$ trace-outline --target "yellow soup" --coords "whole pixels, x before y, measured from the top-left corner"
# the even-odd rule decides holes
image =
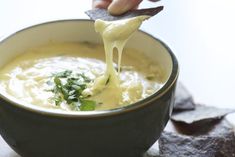
[[[29,50],[5,66],[0,72],[1,86],[5,92],[18,99],[27,103],[50,108],[55,108],[65,110],[70,110],[85,111],[111,109],[131,104],[143,99],[157,91],[162,86],[163,82],[161,76],[163,76],[160,68],[140,52],[132,49],[128,49],[123,53],[123,49],[127,41],[130,37],[149,16],[139,16],[128,19],[108,22],[109,21],[96,20],[95,25],[95,29],[102,36],[104,43],[104,48],[100,45],[88,43],[59,43],[49,44],[45,46]],[[105,63],[103,57],[105,53]],[[117,53],[115,57],[115,49]],[[112,60],[116,59],[116,63]]]
[[[131,104],[149,96],[158,90],[164,83],[161,76],[163,76],[161,68],[153,62],[142,53],[134,49],[125,49],[122,58],[122,64],[119,75],[117,72],[120,82],[120,95],[117,95],[116,89],[109,80],[106,81],[105,86],[102,90],[89,95],[87,91],[91,87],[93,86],[96,79],[104,75],[106,69],[106,65],[104,57],[104,50],[102,45],[87,43],[51,43],[44,46],[29,50],[16,58],[6,65],[0,70],[0,82],[2,90],[3,90],[10,95],[24,102],[48,108],[55,108],[63,110],[78,110],[63,98],[59,104],[56,104],[55,97],[55,77],[58,76],[60,78],[62,85],[66,84],[66,78],[60,77],[57,75],[67,71],[72,72],[68,75],[83,75],[90,80],[84,83],[86,87],[82,92],[80,96],[87,100],[91,100],[95,102],[95,108],[88,108],[83,110],[99,110],[115,108]],[[114,52],[114,59],[117,63],[118,58],[117,53]],[[118,68],[117,64],[113,63],[115,68]]]

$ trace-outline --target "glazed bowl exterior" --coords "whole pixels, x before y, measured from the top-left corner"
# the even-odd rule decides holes
[[[73,112],[51,111],[28,104],[22,104],[10,98],[0,91],[0,134],[9,145],[18,153],[23,157],[138,157],[148,150],[151,146],[159,137],[169,119],[172,111],[174,100],[174,92],[178,74],[178,66],[176,58],[169,48],[161,41],[142,31],[137,31],[128,42],[126,46],[141,50],[159,64],[165,72],[165,76],[167,81],[161,89],[149,97],[134,104],[121,108],[103,111]],[[0,67],[9,62],[15,57],[27,49],[45,44],[49,42],[80,42],[85,41],[97,43],[102,43],[102,39],[94,30],[94,22],[87,20],[65,20],[46,23],[27,28],[11,35],[0,42]]]

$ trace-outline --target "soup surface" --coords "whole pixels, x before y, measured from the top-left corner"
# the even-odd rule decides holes
[[[112,85],[111,78],[107,79],[103,88],[97,92],[91,92],[91,88],[97,83],[97,78],[103,76],[106,71],[106,66],[103,46],[102,45],[83,42],[85,43],[50,43],[43,46],[28,50],[20,55],[3,67],[0,71],[0,84],[3,91],[21,101],[39,106],[61,110],[102,110],[115,108],[131,104],[149,96],[158,90],[164,84],[164,80],[162,79],[163,73],[160,67],[154,62],[153,62],[142,53],[134,49],[125,49],[122,58],[122,65],[117,73],[119,80],[120,92],[117,92],[117,88]],[[118,56],[114,49],[114,66],[117,71]]]
[[[41,106],[66,110],[70,110],[85,111],[110,109],[134,103],[152,94],[162,86],[163,82],[161,77],[163,75],[159,67],[153,63],[142,54],[136,50],[128,49],[123,58],[123,65],[121,68],[121,61],[123,49],[127,41],[130,37],[149,16],[139,16],[131,18],[115,21],[109,21],[95,20],[95,30],[102,36],[104,44],[104,49],[99,45],[88,43],[63,43],[51,44],[42,47],[29,50],[4,67],[0,73],[1,86],[7,93],[24,102]],[[113,62],[115,49],[117,53],[117,65]],[[104,53],[105,55],[105,64],[102,60]]]

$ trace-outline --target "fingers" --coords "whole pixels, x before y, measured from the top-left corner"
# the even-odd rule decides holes
[[[109,8],[107,7],[111,4],[112,0],[93,0],[92,3],[92,8],[106,8],[104,9]]]
[[[115,15],[119,15],[124,13],[130,10],[138,8],[138,5],[143,1],[141,0],[93,0],[92,3],[92,7],[95,8],[106,8],[104,9],[108,8],[109,13]],[[148,0],[154,2],[156,2],[161,0]]]
[[[154,2],[161,1],[159,0],[150,0],[148,1]]]
[[[113,0],[111,4],[108,6],[108,10],[110,13],[111,14],[115,15],[119,15],[124,13],[127,12],[127,11],[137,7],[141,2],[143,0]]]

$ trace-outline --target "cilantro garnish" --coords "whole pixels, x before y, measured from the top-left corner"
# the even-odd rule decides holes
[[[91,100],[84,100],[86,99],[80,101],[81,103],[80,110],[85,111],[90,111],[95,110],[95,108],[96,102]]]
[[[92,81],[86,76],[84,74],[74,73],[70,70],[66,70],[52,75],[52,84],[54,85],[52,90],[49,90],[55,94],[52,99],[55,103],[57,107],[58,106],[64,101],[69,105],[72,110],[88,111],[95,110],[96,104],[96,102],[91,100],[85,99],[89,96],[83,96],[82,93],[87,87],[87,84]]]

